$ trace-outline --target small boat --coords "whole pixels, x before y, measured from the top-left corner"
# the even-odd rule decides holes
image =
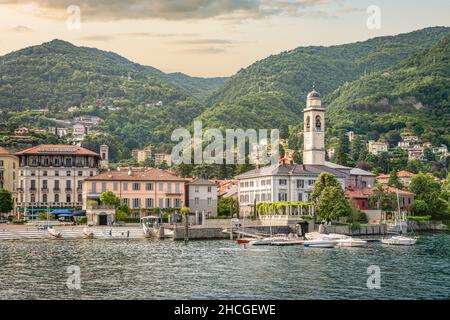
[[[150,238],[163,239],[164,237],[164,227],[159,223],[158,222],[160,218],[161,217],[155,216],[149,216],[141,218],[143,231],[145,236],[145,237]]]
[[[52,228],[48,228],[47,230],[49,235],[50,235],[50,237],[55,239],[60,238],[62,238],[62,236],[61,232],[56,230],[57,229]]]
[[[275,246],[287,246],[298,245],[302,245],[304,244],[304,240],[296,239],[287,239],[289,240],[279,241],[275,241],[271,243],[270,244],[270,245]]]
[[[237,239],[236,242],[238,244],[247,244],[251,242],[252,241],[254,241],[254,239],[250,238],[240,238],[242,239]]]
[[[311,232],[305,234],[305,238],[308,240],[312,240],[324,238],[325,236],[325,238],[333,240],[346,239],[351,238],[348,236],[343,234],[339,234],[335,233],[325,234],[317,232]]]
[[[351,238],[346,238],[342,239],[335,240],[336,242],[336,246],[339,247],[363,247],[367,245],[367,241],[359,239]]]
[[[413,245],[417,242],[417,237],[396,236],[395,236],[391,236],[393,237],[381,239],[381,243],[388,245],[404,245],[408,246]]]
[[[278,243],[282,242],[287,241],[290,239],[288,236],[282,235],[277,235],[279,236],[274,236],[261,239],[254,240],[250,241],[250,244],[253,245],[270,245],[275,242],[279,242]]]
[[[86,226],[83,230],[83,237],[87,239],[93,239],[94,237],[94,232],[89,230]]]
[[[337,243],[335,240],[330,239],[326,237],[321,237],[323,238],[320,238],[312,240],[307,240],[303,243],[305,247],[320,248],[334,248]]]
[[[173,238],[174,234],[174,231],[169,229],[164,229],[164,238]]]

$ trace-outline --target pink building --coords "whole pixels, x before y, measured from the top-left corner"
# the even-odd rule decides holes
[[[83,188],[83,205],[86,210],[88,200],[98,200],[101,194],[107,191],[111,191],[119,197],[122,204],[126,204],[132,209],[134,217],[146,215],[146,209],[163,208],[169,208],[178,209],[184,206],[186,180],[164,170],[153,168],[143,168],[141,169],[131,169],[105,172],[93,177],[86,179]]]

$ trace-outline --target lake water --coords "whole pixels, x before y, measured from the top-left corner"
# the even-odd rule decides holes
[[[375,242],[372,248],[314,249],[300,246],[286,247],[255,247],[245,249],[231,241],[191,241],[185,246],[183,242],[148,240],[68,240],[0,241],[0,299],[439,299],[450,298],[450,234],[446,233],[422,234],[415,247],[388,247]],[[372,265],[379,266],[381,274],[381,289],[367,289],[367,268]],[[66,272],[68,266],[80,266],[81,289],[69,289],[66,283],[70,274]]]

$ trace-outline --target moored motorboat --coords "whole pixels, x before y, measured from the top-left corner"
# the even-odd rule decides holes
[[[287,236],[283,235],[281,236],[274,236],[261,239],[259,239],[251,241],[250,242],[251,245],[270,245],[275,242],[281,242],[288,241],[290,238]]]
[[[163,239],[164,237],[164,228],[160,223],[159,225],[158,220],[161,218],[157,216],[148,216],[146,217],[141,218],[143,231],[145,236],[145,237],[150,238]]]
[[[47,231],[51,238],[57,239],[58,238],[62,238],[62,236],[61,232],[56,230],[57,229],[52,228],[48,228]]]
[[[252,241],[254,241],[254,239],[252,238],[240,238],[242,239],[238,239],[237,238],[236,243],[241,244],[248,244]]]
[[[83,237],[87,239],[93,239],[94,237],[94,232],[90,230],[86,227],[83,230]]]
[[[334,248],[337,242],[334,240],[330,239],[326,237],[321,237],[323,238],[319,238],[312,240],[308,240],[304,241],[303,245],[306,247],[321,248]]]
[[[381,243],[388,245],[404,245],[408,246],[413,245],[417,242],[417,237],[397,236],[391,236],[393,237],[381,239]]]
[[[173,238],[174,234],[174,231],[169,229],[164,229],[164,238]]]
[[[359,239],[351,238],[346,238],[342,239],[335,240],[336,242],[336,246],[341,247],[363,247],[367,245],[367,241]]]

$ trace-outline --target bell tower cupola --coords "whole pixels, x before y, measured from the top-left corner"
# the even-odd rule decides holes
[[[314,165],[325,165],[325,110],[322,106],[320,94],[314,88],[307,96],[306,108],[304,110],[304,136],[303,159],[303,164]]]

